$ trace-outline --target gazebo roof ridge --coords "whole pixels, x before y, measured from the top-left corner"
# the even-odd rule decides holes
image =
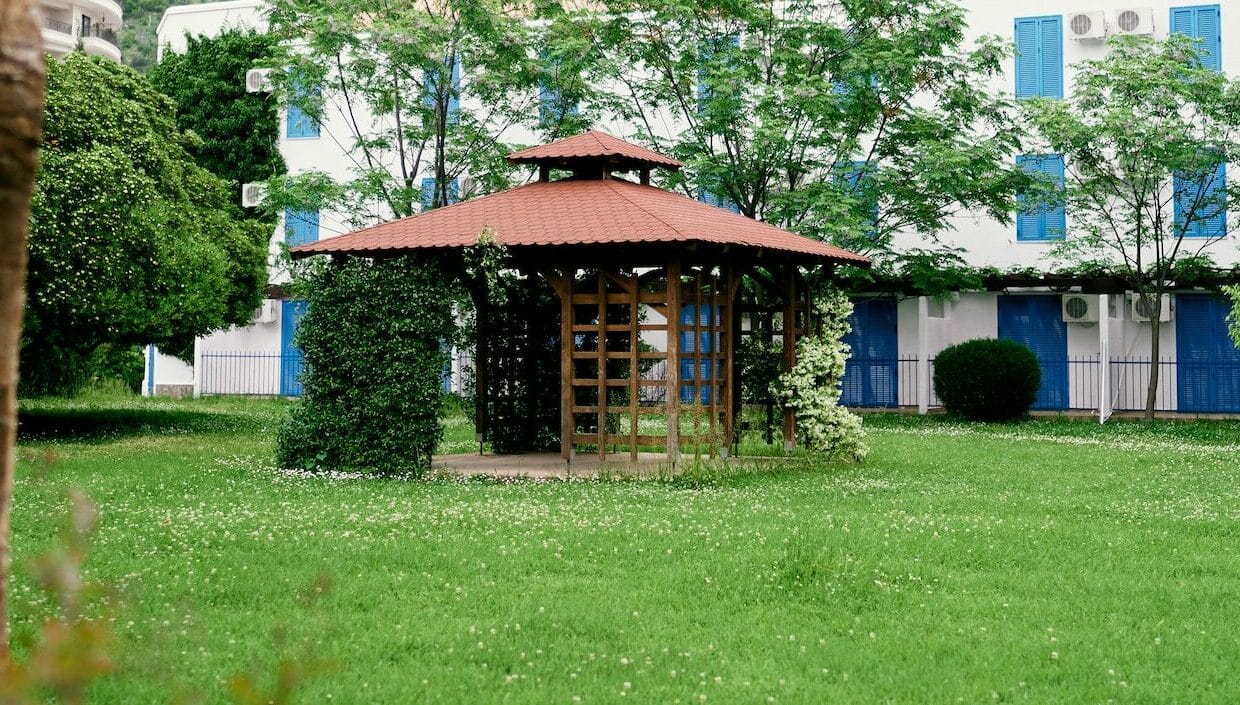
[[[598,130],[590,130],[580,134],[514,152],[506,157],[511,164],[536,164],[542,167],[574,169],[584,164],[595,165],[604,169],[625,170],[662,168],[675,171],[683,167],[682,163],[672,158]]]

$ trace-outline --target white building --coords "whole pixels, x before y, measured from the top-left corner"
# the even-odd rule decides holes
[[[113,0],[43,0],[38,7],[38,13],[42,28],[42,34],[46,51],[54,56],[63,56],[79,48],[87,54],[105,57],[117,61],[121,60],[117,34],[121,28],[122,10],[119,4]]]
[[[1151,325],[1161,325],[1162,348],[1160,410],[1240,413],[1240,354],[1226,341],[1223,300],[1209,292],[1183,292],[1167,302],[1161,312],[1136,311],[1131,296],[1121,291],[1082,291],[1071,282],[1012,281],[996,283],[996,291],[962,293],[945,301],[888,295],[858,296],[853,337],[854,355],[845,384],[845,401],[858,407],[935,406],[930,380],[933,356],[947,345],[978,337],[1012,337],[1032,347],[1042,361],[1044,384],[1036,407],[1051,410],[1079,409],[1100,412],[1143,407]],[[1063,97],[1072,91],[1076,62],[1102,56],[1107,35],[1122,31],[1166,37],[1171,29],[1201,37],[1211,52],[1211,66],[1240,77],[1240,53],[1227,47],[1240,44],[1240,2],[1196,4],[1182,0],[1095,0],[1084,4],[1062,0],[959,0],[967,11],[970,34],[1012,37],[1020,55],[1006,66],[1006,79],[994,87],[1021,96]],[[198,393],[296,393],[300,357],[290,343],[301,303],[270,299],[250,326],[201,338],[194,367],[152,352],[148,366],[147,393],[192,389]],[[1067,224],[1052,214],[1008,226],[983,216],[962,215],[953,219],[954,231],[943,237],[965,249],[969,262],[977,266],[1046,268],[1046,255]],[[344,177],[351,163],[341,146],[348,131],[329,114],[318,127],[292,113],[282,120],[280,147],[291,173],[313,168]],[[230,1],[168,8],[158,30],[159,45],[181,50],[185,33],[212,35],[227,27],[264,27],[259,0]],[[291,236],[302,240],[329,237],[349,229],[333,213],[288,213]],[[1217,263],[1229,265],[1240,260],[1234,235],[1209,250]],[[1039,155],[1038,167],[1055,169],[1054,155]],[[282,223],[273,239],[273,252],[279,251],[286,229]],[[515,132],[504,137],[515,142],[534,140],[534,136]],[[603,125],[621,136],[633,133],[622,125]],[[273,282],[278,283],[283,273],[273,270]]]

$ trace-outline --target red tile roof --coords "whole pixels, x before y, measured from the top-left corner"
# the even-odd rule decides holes
[[[534,247],[636,243],[702,243],[803,256],[807,258],[867,266],[867,258],[659,188],[616,179],[593,179],[538,182],[372,226],[355,232],[291,248],[294,257],[333,253],[369,255],[420,249],[460,248],[476,244],[484,229],[489,228],[498,242],[509,247]]]
[[[575,136],[508,154],[508,160],[513,163],[532,163],[595,158],[611,158],[617,161],[641,166],[677,169],[683,166],[680,162],[648,149],[620,139],[603,132],[591,130]]]

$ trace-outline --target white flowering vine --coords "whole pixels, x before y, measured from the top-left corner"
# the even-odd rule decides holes
[[[851,329],[849,318],[853,309],[852,303],[841,291],[831,289],[814,301],[816,317],[820,323],[819,330],[800,339],[797,346],[797,361],[792,370],[780,376],[772,389],[784,405],[795,411],[798,429],[805,439],[809,450],[842,459],[861,462],[869,452],[860,417],[840,405],[841,385],[851,348],[842,340]]]

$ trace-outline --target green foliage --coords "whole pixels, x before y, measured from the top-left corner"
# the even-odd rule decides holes
[[[443,433],[439,418],[443,405],[441,373],[448,360],[447,345],[455,339],[454,304],[460,300],[447,275],[433,263],[411,256],[374,261],[351,257],[341,263],[316,262],[304,267],[297,287],[304,292],[309,307],[299,326],[296,341],[304,353],[303,395],[278,433],[276,456],[285,468],[360,472],[382,475],[419,475],[428,470],[433,452]]]
[[[778,378],[775,390],[781,401],[796,412],[796,424],[810,450],[830,457],[860,462],[869,452],[860,417],[840,405],[841,385],[850,351],[843,339],[851,329],[849,319],[854,307],[847,296],[838,290],[832,290],[818,297],[814,303],[819,330],[815,334],[802,337],[797,343],[797,360],[792,369]]]
[[[172,354],[188,355],[194,336],[249,321],[266,285],[266,248],[270,233],[267,224],[242,219],[227,184],[194,163],[186,148],[194,141],[177,130],[172,102],[132,70],[105,59],[75,54],[49,64],[41,161],[32,208],[26,325],[22,356],[24,393],[72,392],[52,382],[69,377],[56,368],[83,359],[104,342],[127,347],[153,342]]]
[[[778,378],[782,370],[782,345],[777,341],[765,341],[760,333],[753,333],[743,339],[737,351],[737,364],[740,368],[741,394],[742,402],[746,404],[767,404],[773,402],[771,387]]]
[[[1228,315],[1229,331],[1234,345],[1240,349],[1240,286],[1233,286],[1225,288],[1225,292],[1232,301],[1232,308]]]
[[[126,0],[122,3],[123,9],[123,23],[119,36],[119,44],[124,62],[138,71],[145,72],[151,69],[155,64],[157,41],[156,30],[165,10],[172,5],[187,4],[181,0]],[[188,0],[189,4],[202,0]]]
[[[536,45],[535,26],[524,21],[507,3],[496,0],[455,0],[427,5],[383,3],[378,0],[276,0],[271,3],[270,30],[278,45],[270,65],[290,69],[272,73],[278,97],[299,107],[320,124],[329,120],[336,131],[332,137],[348,151],[357,168],[349,179],[335,181],[316,171],[272,182],[272,204],[279,204],[288,194],[302,193],[301,181],[331,182],[336,188],[320,191],[322,206],[356,216],[355,226],[372,222],[377,202],[389,217],[405,217],[421,209],[423,176],[436,179],[431,206],[446,205],[452,195],[450,183],[467,173],[475,178],[477,191],[488,192],[508,186],[512,168],[503,157],[511,150],[499,138],[511,125],[531,124],[538,119],[537,84],[542,75],[541,64],[527,49]],[[462,79],[451,81],[454,72]]]
[[[950,346],[935,357],[933,380],[935,391],[949,412],[970,420],[989,421],[1007,421],[1023,417],[1035,401],[1041,381],[1041,371],[1036,357],[1030,349],[1015,341],[996,339],[976,339]]]
[[[265,181],[285,172],[283,159],[278,150],[279,118],[277,100],[269,93],[247,93],[245,86],[246,71],[267,61],[275,46],[272,36],[248,30],[229,29],[214,37],[186,36],[187,48],[184,53],[167,53],[149,75],[155,88],[172,98],[175,103],[178,130],[196,135],[202,140],[188,148],[199,165],[229,182],[234,194],[233,200],[240,206],[240,184]],[[271,223],[276,222],[273,214],[268,216]]]
[[[966,13],[949,0],[874,0],[836,3],[691,0],[619,0],[609,4],[610,14],[598,21],[602,55],[595,68],[602,80],[617,85],[628,100],[623,113],[651,144],[686,162],[687,171],[670,182],[693,196],[707,192],[736,204],[742,214],[862,252],[888,256],[896,233],[913,229],[931,238],[951,228],[951,216],[965,209],[984,211],[1003,222],[1010,220],[1015,188],[1027,180],[1013,165],[1020,138],[1010,118],[1011,103],[991,95],[988,83],[997,78],[1010,51],[1007,41],[987,36],[965,49]],[[669,114],[682,130],[667,140],[660,135]]]

